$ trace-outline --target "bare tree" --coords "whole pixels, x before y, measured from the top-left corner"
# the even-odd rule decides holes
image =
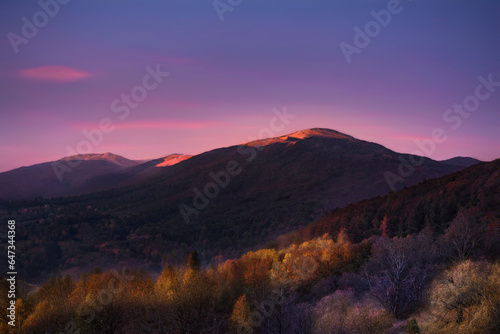
[[[449,244],[455,258],[461,261],[469,257],[472,253],[481,243],[484,232],[484,228],[476,219],[472,214],[464,211],[460,211],[450,225],[445,236]]]
[[[373,255],[365,269],[365,276],[370,292],[384,307],[398,318],[404,318],[416,310],[421,305],[424,284],[429,281],[434,272],[436,260],[430,238],[422,235],[391,239],[382,237],[375,243]]]

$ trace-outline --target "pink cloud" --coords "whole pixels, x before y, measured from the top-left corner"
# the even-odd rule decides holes
[[[208,128],[225,126],[226,122],[214,121],[193,121],[171,120],[143,120],[145,121],[127,122],[113,121],[112,125],[119,130],[139,130],[143,129],[147,130],[152,129],[177,130],[196,129],[206,129]],[[78,122],[80,123],[74,123],[70,125],[73,129],[89,129],[98,127],[98,123],[84,122],[85,123]]]
[[[87,78],[91,76],[90,73],[81,71],[70,67],[62,66],[44,66],[40,67],[31,68],[19,71],[18,74],[22,77],[29,79],[38,80],[57,82],[68,82],[79,81]]]
[[[188,121],[169,120],[165,121],[144,121],[132,122],[128,123],[116,124],[117,129],[168,129],[173,130],[196,129],[208,128],[213,127],[222,126],[225,124],[222,122],[208,121]]]

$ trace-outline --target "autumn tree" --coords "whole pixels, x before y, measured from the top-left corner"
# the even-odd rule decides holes
[[[428,329],[431,333],[437,330],[441,333],[463,334],[500,333],[500,264],[490,264],[486,262],[473,262],[467,259],[454,267],[445,271],[434,280],[432,286],[430,294],[430,303],[431,313],[435,315],[435,320]]]
[[[244,294],[239,297],[234,306],[231,316],[231,324],[236,333],[252,333],[253,330],[250,317],[252,312],[251,307],[247,298],[246,294]]]
[[[39,302],[45,300],[51,303],[56,304],[61,304],[66,305],[68,298],[75,288],[75,284],[72,279],[68,274],[63,277],[59,276],[50,278],[47,282],[44,283],[34,295],[35,302]]]
[[[63,330],[65,321],[58,312],[56,305],[52,305],[47,301],[44,300],[37,304],[33,312],[28,316],[23,325],[24,332],[30,334],[41,333],[58,332],[59,330]]]
[[[170,300],[178,287],[179,283],[176,272],[171,265],[166,265],[163,269],[161,273],[156,282],[156,288],[157,293],[162,299],[167,301]]]
[[[175,291],[171,296],[167,306],[169,311],[166,316],[166,321],[169,325],[165,331],[169,332],[182,333],[186,334],[193,333],[212,333],[224,326],[224,315],[230,314],[234,301],[229,303],[224,299],[227,292],[224,285],[220,285],[219,277],[217,273],[209,270],[200,272],[187,268],[178,273],[179,282]]]
[[[136,277],[130,270],[123,269],[119,271],[114,270],[104,273],[100,270],[94,270],[89,274],[85,275],[76,283],[75,288],[69,298],[76,309],[74,320],[79,328],[84,332],[89,333],[113,333],[122,329],[126,324],[124,314],[126,313],[124,309],[124,298],[127,288],[131,287],[130,282]]]

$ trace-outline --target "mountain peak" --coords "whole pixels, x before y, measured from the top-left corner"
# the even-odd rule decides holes
[[[282,136],[264,139],[254,141],[244,144],[250,146],[265,146],[276,143],[284,143],[292,145],[296,143],[297,141],[313,137],[332,138],[339,139],[343,139],[354,140],[355,138],[351,136],[342,133],[334,130],[323,128],[311,128],[307,129],[298,131]]]
[[[464,167],[469,167],[476,164],[481,162],[482,161],[473,158],[467,157],[458,156],[453,158],[445,160],[440,161],[440,162],[455,166]]]
[[[283,137],[291,137],[299,139],[303,139],[313,137],[323,137],[343,139],[352,139],[354,138],[350,136],[337,131],[325,128],[311,128],[309,129],[303,130],[292,133]]]
[[[188,159],[192,157],[193,156],[188,155],[178,154],[172,154],[162,158],[165,159],[154,167],[165,167],[174,165],[180,162]]]
[[[109,152],[105,153],[99,153],[79,154],[75,155],[66,157],[60,160],[97,160],[106,159],[111,157],[115,157],[124,158],[122,157]]]
[[[91,161],[107,161],[123,167],[129,167],[134,166],[138,164],[138,162],[124,158],[124,157],[108,152],[106,153],[100,153],[80,154],[66,157],[60,160],[63,161],[80,160]]]

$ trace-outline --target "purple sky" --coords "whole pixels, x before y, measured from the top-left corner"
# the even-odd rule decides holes
[[[442,119],[446,111],[475,93],[479,75],[500,83],[500,1],[401,0],[398,14],[392,14],[391,22],[348,62],[338,45],[342,42],[354,45],[355,26],[364,30],[367,23],[374,20],[369,11],[386,10],[390,1],[274,0],[244,0],[220,19],[210,0],[73,0],[66,4],[32,37],[17,45],[18,54],[9,39],[9,32],[22,36],[23,18],[43,20],[38,1],[7,0],[0,3],[0,105],[1,121],[0,144],[0,171],[61,158],[68,155],[67,146],[75,150],[85,138],[81,131],[98,129],[100,120],[108,118],[114,129],[102,136],[102,143],[90,146],[93,153],[112,152],[133,159],[157,158],[172,153],[196,154],[213,148],[238,144],[258,135],[260,130],[269,126],[274,107],[297,116],[274,135],[280,135],[311,127],[331,128],[362,139],[376,142],[396,151],[411,152],[419,148],[414,141],[430,139],[434,128],[442,128],[448,138],[429,155],[436,160],[469,155],[484,161],[500,157],[500,86],[493,92],[481,87],[482,94],[490,94],[467,119],[454,113],[447,116],[461,119],[461,125],[454,129],[455,122]],[[111,108],[112,102],[142,84],[148,67],[155,67],[171,74],[153,90],[122,120]]]

